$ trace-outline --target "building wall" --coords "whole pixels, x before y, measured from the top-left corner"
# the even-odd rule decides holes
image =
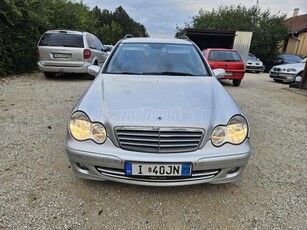
[[[288,43],[286,50],[286,53],[292,54],[296,54],[296,51],[298,42],[297,40],[293,38],[289,38]]]
[[[306,57],[307,55],[307,32],[303,33],[301,33],[298,38],[300,40],[300,44],[299,45],[297,54],[301,56],[302,57]]]
[[[302,57],[306,57],[307,55],[307,32],[303,33],[302,33],[297,37],[299,40],[289,37],[288,42],[287,44],[284,40],[283,45],[284,47],[286,44],[286,47],[280,49],[280,51],[283,51],[290,54],[296,54]]]

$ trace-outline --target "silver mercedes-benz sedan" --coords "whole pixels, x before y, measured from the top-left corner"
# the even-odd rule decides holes
[[[83,95],[70,114],[66,144],[66,150],[70,163],[75,174],[80,177],[93,180],[107,180],[139,185],[158,186],[173,186],[206,183],[226,183],[239,180],[251,154],[249,125],[241,110],[234,100],[227,92],[217,79],[224,76],[225,71],[221,69],[211,70],[198,47],[192,42],[186,39],[130,38],[120,40],[103,67],[89,66],[89,73],[97,75],[92,84]]]

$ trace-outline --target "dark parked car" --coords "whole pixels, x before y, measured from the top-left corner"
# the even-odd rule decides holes
[[[301,59],[298,55],[288,54],[279,54],[274,58],[265,60],[264,62],[265,66],[265,72],[271,71],[269,70],[274,66],[284,64],[290,64],[297,63],[301,62],[302,58]]]

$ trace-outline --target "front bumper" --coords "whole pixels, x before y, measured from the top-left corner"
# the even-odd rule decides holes
[[[276,72],[272,72],[272,70],[269,74],[270,78],[277,80],[283,81],[284,82],[288,82],[290,83],[295,81],[296,75],[297,74],[286,73]]]
[[[245,71],[239,71],[225,70],[226,72],[224,77],[220,79],[243,79],[245,74]]]
[[[101,181],[106,180],[138,185],[155,186],[174,186],[207,183],[226,183],[235,181],[239,179],[249,159],[251,152],[250,144],[248,139],[240,145],[234,145],[226,144],[218,148],[214,147],[210,141],[201,149],[193,152],[160,154],[154,153],[146,153],[123,150],[113,145],[109,138],[103,145],[98,145],[91,142],[93,141],[78,142],[69,137],[66,142],[66,151],[74,173],[78,176],[82,178]],[[145,177],[147,178],[126,176],[125,173],[125,162],[130,162],[153,163],[184,163],[188,162],[192,164],[192,175],[189,177],[182,177],[174,179],[169,179],[166,177]]]
[[[246,71],[251,71],[262,72],[264,68],[262,67],[264,66],[258,66],[260,65],[255,66],[251,65],[246,65]]]

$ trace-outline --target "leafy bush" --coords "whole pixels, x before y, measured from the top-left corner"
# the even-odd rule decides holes
[[[269,9],[262,11],[261,7],[257,4],[249,8],[241,5],[220,6],[217,10],[207,11],[205,9],[201,9],[198,14],[192,18],[192,22],[186,25],[188,27],[198,29],[224,30],[235,31],[252,31],[253,33],[251,45],[250,49],[252,53],[264,60],[276,55],[280,47],[281,42],[288,34],[288,30],[284,23],[286,15],[272,14]],[[177,36],[182,33],[184,29],[178,28]]]
[[[148,36],[145,27],[131,19],[122,7],[118,7],[113,13],[106,10],[101,11],[97,6],[92,10],[81,2],[79,3],[73,3],[67,0],[0,0],[0,75],[6,75],[22,73],[32,71],[37,69],[35,51],[37,43],[43,33],[48,30],[53,29],[61,29],[84,30],[96,34],[105,44],[109,43],[114,44],[128,32],[137,36]]]

